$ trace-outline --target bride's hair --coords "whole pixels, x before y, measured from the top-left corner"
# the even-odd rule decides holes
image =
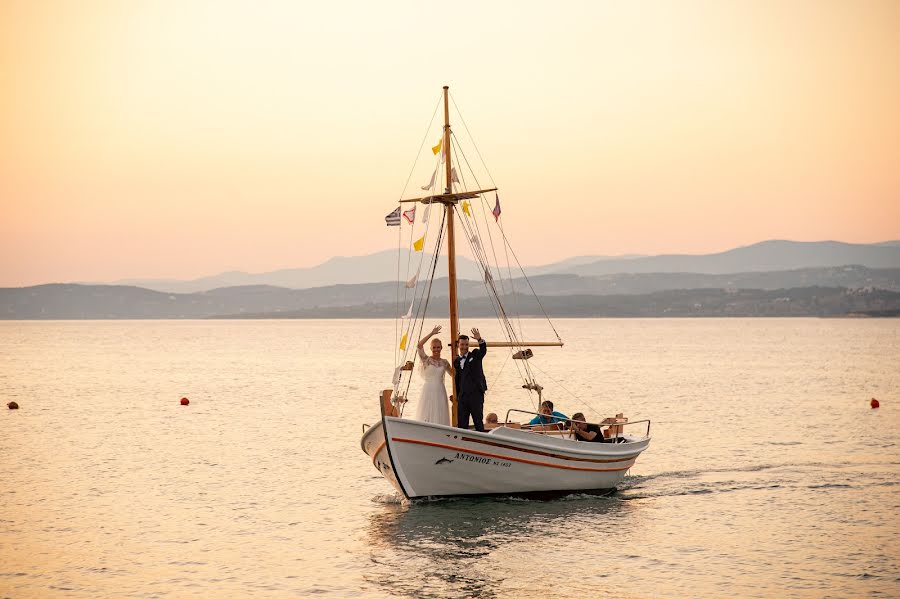
[[[429,364],[438,365],[431,356],[430,354],[425,355],[424,348],[420,348],[422,352],[422,358],[418,362],[418,371],[421,376],[425,377],[425,370]],[[440,339],[435,337],[431,341],[428,348],[433,351],[434,345],[436,341],[442,349],[443,343]]]

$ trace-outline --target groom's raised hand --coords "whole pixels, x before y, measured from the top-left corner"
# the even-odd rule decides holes
[[[479,345],[478,355],[483,358],[486,353],[487,346],[485,342],[481,336],[478,328],[472,328],[471,331],[473,338],[477,340]]]

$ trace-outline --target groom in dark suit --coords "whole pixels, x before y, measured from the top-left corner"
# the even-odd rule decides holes
[[[454,361],[456,391],[457,395],[457,426],[464,429],[468,429],[470,415],[477,431],[484,432],[483,415],[484,396],[487,386],[483,371],[482,362],[486,352],[486,342],[481,338],[478,328],[472,328],[472,335],[478,342],[478,349],[469,350],[469,337],[461,334],[457,342],[458,355]]]

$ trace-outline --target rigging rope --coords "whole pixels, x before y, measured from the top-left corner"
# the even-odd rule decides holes
[[[480,202],[470,203],[471,210],[467,216],[455,203],[453,209],[479,268],[488,299],[506,337],[513,344],[521,343],[524,338],[522,319],[512,266],[513,261],[557,339],[561,339],[506,235],[501,216],[494,224],[500,231],[509,285],[508,290],[493,238],[487,212],[493,212],[484,194],[478,194]],[[420,258],[416,273],[417,283],[412,289],[412,306],[415,311],[406,327],[401,324],[400,284],[404,286],[402,307],[405,308],[408,295],[405,283],[410,277],[412,250],[407,255],[407,277],[400,281],[400,272],[403,225],[398,232],[398,254],[397,269],[398,279],[395,333],[395,358],[402,357],[398,362],[401,367],[410,361],[415,365],[418,354],[418,340],[422,334],[445,232],[447,210],[442,208],[442,218],[427,270],[428,282],[419,293],[418,280],[424,261],[424,251]],[[537,385],[532,367],[539,371],[569,395],[595,413],[602,414],[531,361],[512,359],[517,371],[534,403],[533,386]],[[468,190],[463,164],[469,171],[478,190],[481,186],[456,134],[451,129],[453,156],[458,166],[456,170],[457,180],[451,182],[451,193],[456,186],[464,191]],[[453,106],[492,185],[497,186],[454,98],[450,95]],[[401,193],[401,198],[406,192],[441,103],[439,98],[414,162]],[[438,173],[448,148],[442,148],[437,157],[429,188],[430,193],[435,193],[435,186],[442,186]],[[490,245],[490,256],[482,241],[482,230],[478,216],[471,212],[478,207]],[[510,358],[518,350],[525,350],[524,346],[514,345],[508,352],[496,376],[500,376]],[[423,246],[427,240],[430,227],[427,218],[433,205],[429,203],[425,209]],[[514,315],[508,314],[500,297],[514,301]],[[399,350],[398,336],[405,330],[408,342],[404,350]],[[412,375],[411,370],[402,393],[404,397],[408,396]],[[416,221],[410,230],[410,245],[415,239]],[[399,393],[404,371],[401,370],[396,388]],[[401,404],[399,408],[401,415],[406,404]]]
[[[596,409],[578,396],[573,392],[568,389],[561,383],[555,379],[548,373],[536,365],[534,366],[539,370],[553,382],[561,388],[572,397],[595,413],[602,417],[604,416]]]
[[[397,275],[396,303],[395,310],[395,363],[399,355],[399,344],[400,316],[399,312],[400,308],[400,270],[401,256],[400,251],[402,247],[402,221],[398,231]],[[424,134],[412,166],[398,198],[398,208],[402,206],[399,201],[402,200],[422,152],[424,146],[430,132],[436,116],[441,105],[442,97],[441,93],[436,101],[434,110]],[[408,256],[407,265],[407,275],[408,273],[410,260]],[[404,287],[404,304],[406,299],[405,285]]]
[[[507,338],[512,342],[520,342],[510,318],[503,305],[493,280],[491,265],[486,252],[480,241],[480,229],[477,218],[472,216],[472,223],[457,211],[461,224],[467,236],[472,252],[482,269],[487,294],[498,320],[505,329]],[[533,387],[537,384],[527,361],[523,361],[521,369],[518,362],[514,362],[519,376],[526,385],[522,385],[528,392],[534,406]],[[484,209],[481,213],[485,224],[491,246],[491,251],[497,264],[497,273],[504,295],[506,295],[506,290],[489,226]],[[478,180],[457,138],[453,135],[457,142],[453,148],[456,155],[458,164],[462,167],[462,162],[458,159],[461,153],[465,162],[471,173],[476,184],[480,187]],[[460,167],[459,176],[459,185],[467,190],[464,173]],[[517,321],[519,325],[519,333],[524,337],[520,316],[517,311]],[[481,204],[487,208],[483,195],[480,194]],[[515,354],[516,348],[510,348],[508,356]],[[517,309],[518,303],[518,297],[514,294],[514,302]],[[507,256],[507,267],[510,272],[509,262]],[[518,350],[524,349],[519,345]],[[511,280],[510,285],[514,288]]]
[[[521,313],[518,308],[518,299],[515,293],[515,285],[512,275],[512,271],[509,260],[508,251],[506,254],[510,291],[507,292],[504,282],[499,260],[496,253],[490,226],[486,216],[489,207],[483,195],[479,194],[482,209],[480,213],[485,224],[485,228],[488,233],[489,240],[496,265],[498,275],[504,295],[512,298],[520,335],[524,338],[524,333],[521,320]],[[479,181],[466,156],[462,148],[460,143],[454,144],[454,150],[458,147],[468,168],[472,175],[477,188],[481,188]],[[480,234],[480,229],[476,218],[475,221],[476,228]]]
[[[464,118],[454,99],[453,94],[448,94],[455,109],[467,133],[487,175],[491,181],[492,187],[497,187],[497,186],[485,162],[471,133],[468,128]],[[470,166],[470,170],[474,173]]]
[[[495,287],[490,279],[485,276],[485,283],[488,298],[500,324],[505,330],[505,335],[510,342],[522,342],[517,337],[515,330],[512,326],[499,298]],[[474,238],[471,234],[471,226],[463,216],[456,210],[464,230],[467,234],[467,240],[477,261],[484,268],[483,255],[473,242]],[[523,360],[523,364],[521,368],[516,360],[514,361],[518,374],[526,385],[532,385],[536,384],[527,360]],[[535,403],[530,386],[525,386],[532,398],[532,403]],[[510,354],[514,353],[516,348],[510,348]],[[521,373],[524,367],[525,374]]]
[[[558,332],[553,325],[544,307],[534,289],[514,250],[510,244],[505,234],[504,229],[499,218],[497,224],[503,238],[505,248],[512,253],[514,259],[517,265],[536,300],[544,316],[553,330],[558,340],[562,341]],[[458,115],[487,174],[493,186],[496,187],[496,184],[467,126],[465,120],[451,93],[450,97],[457,114]],[[467,165],[475,180],[476,184],[478,184],[477,178],[462,149],[459,148]],[[487,203],[482,194],[480,195],[483,205],[488,208]],[[456,146],[462,145],[457,142]]]
[[[428,285],[423,287],[423,294],[422,298],[419,302],[419,308],[416,312],[416,315],[411,324],[410,332],[413,332],[416,322],[419,322],[419,332],[417,338],[421,337],[422,332],[433,285],[434,276],[439,258],[441,245],[442,245],[446,213],[444,213],[433,253]],[[407,380],[403,395],[407,398],[412,379],[412,373],[415,368],[415,361],[418,356],[418,339],[411,343],[408,337],[408,343],[404,355],[403,363],[406,363],[409,351],[413,347],[412,343],[415,343],[416,350],[413,354],[413,367]],[[401,417],[406,404],[400,404],[400,414]],[[403,371],[401,369],[401,380]],[[421,312],[421,319],[418,317]]]
[[[519,325],[519,333],[523,337],[518,339],[515,330],[503,306],[496,288],[491,281],[486,278],[485,283],[488,287],[488,295],[496,305],[494,309],[500,321],[507,329],[507,336],[510,341],[521,341],[524,337],[521,321],[521,316],[518,310],[518,298],[514,291],[514,287],[510,279],[510,285],[513,289],[513,299],[516,311],[516,319]],[[515,361],[516,368],[519,375],[525,384],[524,387],[528,391],[534,405],[534,399],[531,393],[532,389],[531,386],[535,385],[536,381],[527,361],[523,361],[522,369]],[[503,282],[502,272],[499,267],[499,261],[496,256],[496,252],[494,248],[493,239],[490,233],[490,227],[486,218],[484,209],[481,213],[485,222],[485,226],[488,231],[492,253],[497,264],[497,271],[504,294],[506,295],[506,291]],[[473,242],[473,254],[475,254],[482,265],[486,273],[490,273],[489,261],[485,251],[481,248],[476,248]],[[476,184],[481,187],[474,172],[473,172],[462,148],[458,150],[462,154],[467,166],[472,174]],[[477,218],[472,217],[475,227],[475,231],[480,232]],[[482,194],[480,197],[483,207],[488,208]],[[466,220],[460,217],[463,222],[464,227],[468,226],[471,231],[471,227]],[[510,348],[509,355],[515,354],[516,348]],[[462,184],[465,185],[465,179],[462,175],[461,180]],[[522,347],[517,347],[520,351],[525,349]],[[508,270],[509,268],[509,263],[507,258]],[[524,368],[525,374],[521,374]],[[455,144],[458,146],[462,144]]]

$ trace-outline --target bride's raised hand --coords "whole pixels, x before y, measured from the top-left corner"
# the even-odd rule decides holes
[[[432,329],[431,334],[432,336],[435,335],[439,334],[442,329],[442,327],[441,325],[437,325]]]

